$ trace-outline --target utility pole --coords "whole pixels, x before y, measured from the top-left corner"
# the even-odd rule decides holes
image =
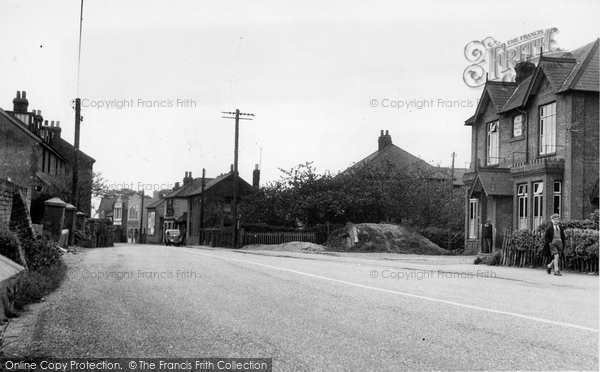
[[[141,207],[139,213],[140,220],[139,237],[139,244],[142,244],[143,230],[143,218],[144,198],[144,192],[142,189],[141,194],[141,201],[140,203]]]
[[[200,236],[201,236],[203,228],[204,228],[203,222],[204,216],[204,200],[205,194],[204,196],[205,188],[205,168],[203,168],[202,173],[202,182],[201,186],[200,203],[200,228],[201,232]]]
[[[81,102],[80,98],[75,98],[75,123],[74,146],[72,177],[72,203],[76,208],[73,218],[72,225],[72,233],[70,237],[70,245],[74,245],[74,233],[76,229],[76,212],[80,210],[79,199],[79,150],[80,134],[81,112]]]
[[[456,152],[452,152],[451,157],[452,157],[451,174],[451,179],[450,177],[451,183],[450,181],[452,188],[454,184],[454,176],[455,162]]]
[[[233,241],[234,248],[238,248],[239,223],[238,204],[238,153],[239,131],[239,120],[253,120],[254,114],[248,113],[241,113],[239,109],[234,112],[222,112],[222,114],[230,116],[222,116],[222,118],[231,119],[235,119],[235,133],[234,156],[233,183],[234,181],[233,190],[233,213],[234,235],[234,243]]]

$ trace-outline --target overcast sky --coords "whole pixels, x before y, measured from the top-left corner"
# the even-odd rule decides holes
[[[295,1],[148,1],[85,0],[79,93],[83,101],[81,136],[81,149],[96,160],[95,167],[112,184],[168,185],[181,180],[187,170],[198,178],[205,167],[210,178],[227,171],[233,160],[234,121],[221,118],[221,111],[239,110],[255,114],[255,120],[240,122],[240,175],[250,182],[253,165],[261,163],[263,182],[279,179],[278,167],[286,169],[311,160],[320,172],[327,170],[336,173],[375,151],[380,130],[389,130],[394,144],[431,163],[450,167],[452,151],[457,153],[456,167],[467,167],[470,157],[470,131],[463,122],[473,114],[482,89],[468,87],[463,80],[463,70],[469,65],[463,50],[469,42],[491,36],[501,42],[542,29],[559,28],[555,38],[559,47],[571,50],[598,38],[599,1]],[[77,58],[80,0],[30,1],[2,0],[0,9],[0,108],[11,110],[16,90],[26,90],[31,109],[39,109],[46,120],[60,120],[64,138],[73,142],[74,115],[70,102],[77,94]],[[394,101],[430,102],[427,108],[389,108]],[[94,107],[111,101],[112,107]]]

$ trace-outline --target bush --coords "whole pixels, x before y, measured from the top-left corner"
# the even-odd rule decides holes
[[[438,227],[430,226],[423,229],[419,229],[418,232],[425,237],[440,247],[449,250],[464,249],[464,231],[458,230],[459,231]]]
[[[44,268],[49,268],[58,264],[62,263],[62,252],[56,242],[50,240],[44,237],[36,237],[34,238],[24,239],[21,243],[24,251],[29,270],[34,271],[38,271]]]
[[[534,247],[539,254],[543,248],[543,234],[532,232],[529,230],[518,230],[513,233],[511,242],[510,249],[522,251],[529,250]]]
[[[61,260],[51,266],[38,268],[37,271],[23,271],[17,276],[16,283],[16,291],[13,296],[14,306],[15,310],[23,310],[29,304],[37,302],[50,293],[59,287],[65,277],[67,269],[66,265]]]
[[[20,252],[19,240],[18,239],[17,234],[11,231],[0,230],[0,254],[10,259],[21,266],[26,266],[22,259]]]
[[[598,258],[598,248],[599,234],[597,230],[579,229],[569,229],[565,231],[565,250],[564,254],[567,256],[588,256]]]

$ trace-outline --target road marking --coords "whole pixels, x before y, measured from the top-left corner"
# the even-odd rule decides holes
[[[405,292],[392,290],[376,287],[361,284],[319,275],[309,273],[296,270],[269,265],[246,260],[232,258],[220,256],[194,251],[183,250],[183,251],[219,259],[239,262],[291,273],[332,282],[343,284],[360,288],[373,290],[381,292],[403,296],[452,305],[459,307],[491,313],[504,315],[556,325],[583,330],[597,333],[600,332],[596,329],[580,325],[562,322],[516,313],[477,306],[431,297],[413,294]]]

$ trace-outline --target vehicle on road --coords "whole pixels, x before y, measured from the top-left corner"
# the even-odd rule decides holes
[[[177,229],[170,229],[165,231],[165,244],[168,246],[173,245],[177,246],[181,245],[182,241],[182,237],[180,231]]]

